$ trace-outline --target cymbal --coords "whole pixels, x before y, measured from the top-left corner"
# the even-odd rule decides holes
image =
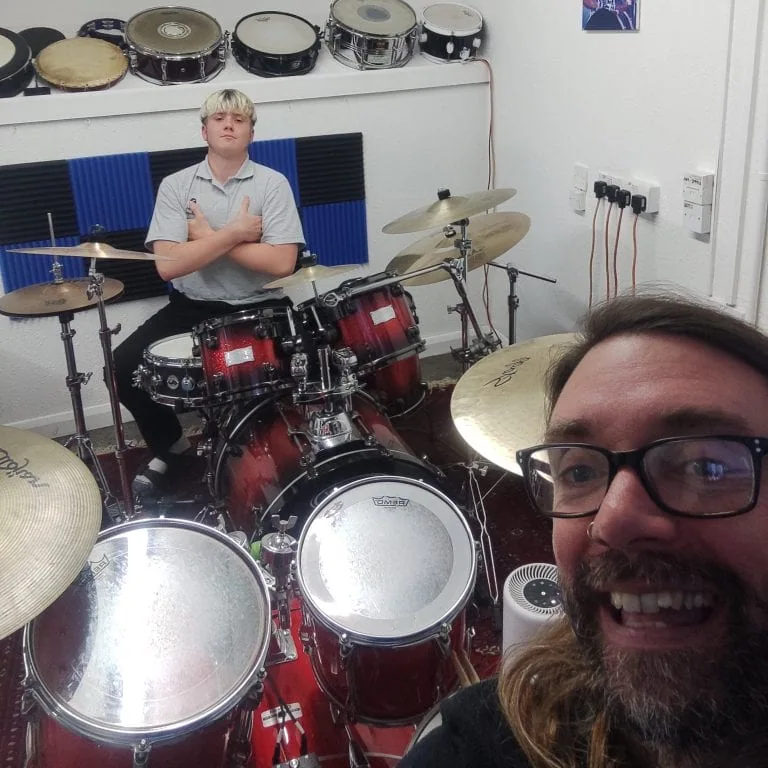
[[[361,265],[355,264],[328,266],[317,264],[312,266],[302,268],[290,275],[274,280],[269,283],[265,284],[264,288],[270,288],[289,287],[298,285],[302,285],[338,275],[347,272],[358,269]]]
[[[530,227],[530,218],[525,214],[514,212],[502,212],[478,216],[470,220],[466,236],[472,241],[471,250],[468,259],[468,270],[471,271],[492,261],[519,243],[527,233]],[[446,237],[442,231],[419,240],[404,249],[394,257],[386,267],[387,271],[394,270],[406,277],[408,272],[439,264],[446,259],[459,258],[461,254],[454,244],[454,240],[459,236]],[[403,284],[411,286],[427,285],[450,279],[449,273],[444,270],[438,270],[417,277],[403,280]]]
[[[105,243],[84,243],[77,246],[38,247],[7,249],[8,252],[43,255],[105,259],[149,260],[153,261],[162,260],[176,260],[172,257],[148,253],[117,249]]]
[[[394,220],[383,227],[382,232],[389,234],[401,234],[441,227],[486,211],[513,197],[517,193],[514,188],[487,190],[463,196],[449,196],[444,199],[440,199],[422,208],[410,212]]]
[[[93,307],[97,302],[96,298],[89,299],[86,292],[90,281],[86,278],[66,280],[61,283],[44,283],[27,286],[0,297],[0,314],[17,317],[52,316],[67,312],[76,312]],[[111,278],[104,278],[103,295],[105,302],[118,297],[123,293],[124,285],[121,281]]]
[[[101,521],[101,499],[97,484],[87,467],[75,454],[56,442],[33,432],[0,426],[0,575],[0,639],[11,634],[45,610],[77,577],[95,543]]]
[[[545,375],[550,364],[561,352],[575,341],[576,335],[569,332],[539,337],[503,348],[480,360],[461,376],[453,391],[451,399],[451,413],[454,424],[462,437],[480,456],[506,470],[521,474],[515,455],[517,450],[541,443],[545,427]]]

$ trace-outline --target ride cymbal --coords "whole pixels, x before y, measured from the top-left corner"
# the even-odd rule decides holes
[[[470,220],[466,235],[471,242],[471,250],[468,257],[468,270],[471,271],[492,261],[519,243],[527,233],[530,227],[530,218],[525,214],[514,212],[501,212],[476,217]],[[460,258],[461,254],[454,244],[459,234],[446,237],[442,231],[419,240],[404,249],[394,257],[386,267],[387,272],[393,270],[407,278],[407,273],[439,264],[446,259]],[[404,285],[415,286],[432,284],[450,279],[450,274],[444,270],[438,270],[417,277],[403,280]]]
[[[289,287],[299,285],[303,285],[358,269],[361,265],[355,264],[328,266],[318,264],[311,266],[302,268],[290,275],[274,280],[269,283],[265,284],[264,288],[272,288]]]
[[[77,312],[94,307],[97,303],[96,298],[88,298],[87,291],[90,282],[87,278],[64,280],[60,283],[46,283],[27,286],[0,297],[0,314],[18,317],[52,316],[67,312]],[[118,297],[123,293],[124,285],[121,281],[111,278],[104,278],[103,289],[104,302]]]
[[[499,467],[517,474],[521,473],[515,457],[516,451],[541,442],[545,427],[546,398],[544,389],[546,372],[552,361],[577,338],[575,334],[564,333],[540,337],[503,348],[480,360],[461,376],[453,391],[451,399],[451,413],[454,424],[462,437],[478,454]]]
[[[450,196],[449,190],[441,190],[438,195],[443,195],[446,191],[448,196],[442,197],[435,202],[422,208],[412,211],[385,225],[381,231],[388,234],[402,234],[445,226],[488,210],[513,197],[517,193],[514,188],[487,190],[463,196]]]
[[[75,454],[54,441],[32,432],[0,425],[0,639],[9,635],[37,616],[59,597],[78,575],[95,543],[101,521],[101,499],[97,484],[87,467]]]
[[[77,246],[36,247],[7,249],[8,252],[42,255],[104,259],[149,260],[153,261],[164,260],[176,260],[172,257],[148,253],[117,249],[105,243],[84,243]]]

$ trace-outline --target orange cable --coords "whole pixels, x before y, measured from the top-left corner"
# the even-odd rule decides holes
[[[604,235],[605,245],[605,264],[606,286],[606,300],[610,299],[610,258],[609,254],[610,250],[609,245],[609,224],[612,210],[614,203],[610,202],[606,215],[605,222],[605,231]]]
[[[620,234],[624,208],[621,208],[620,211],[615,240],[613,255],[614,290],[614,298],[618,293],[618,275],[617,256],[619,244]]]

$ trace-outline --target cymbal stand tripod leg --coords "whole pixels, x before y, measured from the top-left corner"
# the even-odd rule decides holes
[[[64,442],[66,448],[73,449],[81,460],[90,464],[96,477],[104,507],[111,519],[117,522],[121,517],[118,503],[111,491],[86,427],[81,394],[81,388],[91,378],[91,373],[84,374],[77,371],[74,349],[72,339],[76,332],[72,329],[70,324],[73,318],[72,312],[58,314],[61,329],[61,338],[64,344],[67,367],[66,384],[71,396],[75,426],[75,433]]]
[[[126,447],[124,428],[117,391],[111,337],[119,333],[121,329],[119,322],[113,329],[109,327],[107,320],[103,297],[104,275],[95,271],[95,260],[93,260],[89,272],[89,283],[87,294],[89,298],[96,297],[100,323],[99,333],[104,361],[104,374],[106,387],[108,392],[114,427],[115,439],[115,449],[114,453],[118,468],[123,499],[125,507],[125,516],[129,519],[134,515],[134,506],[131,487],[128,477],[125,459]]]

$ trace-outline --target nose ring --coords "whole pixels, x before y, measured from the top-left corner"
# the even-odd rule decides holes
[[[590,522],[586,530],[587,536],[593,542],[597,540],[595,537],[594,532],[594,528],[595,522],[593,521],[591,522]]]

